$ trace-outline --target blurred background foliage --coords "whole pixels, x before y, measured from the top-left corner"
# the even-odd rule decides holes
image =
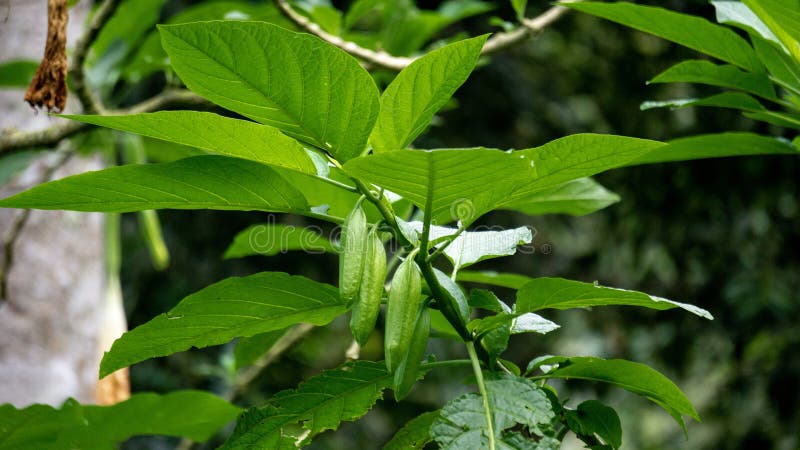
[[[688,440],[665,412],[644,400],[619,390],[575,382],[561,385],[562,397],[572,398],[572,405],[595,395],[620,411],[626,449],[799,449],[800,315],[800,162],[797,158],[760,156],[619,169],[596,178],[623,198],[620,203],[585,217],[535,216],[493,212],[480,223],[510,227],[530,225],[535,231],[533,250],[476,267],[539,276],[557,276],[639,290],[697,304],[716,315],[712,323],[678,311],[659,312],[625,307],[545,313],[564,328],[547,336],[520,335],[514,338],[507,357],[521,366],[539,354],[592,355],[645,362],[671,377],[695,403],[704,423],[689,423]],[[722,109],[638,110],[644,100],[702,96],[701,87],[681,85],[646,85],[646,80],[680,60],[699,57],[694,52],[624,27],[573,12],[537,37],[485,61],[457,94],[455,102],[417,144],[421,147],[466,147],[529,148],[568,134],[591,131],[657,139],[736,130],[781,135],[785,132]],[[124,255],[122,281],[131,328],[174,306],[183,297],[227,276],[277,269],[336,284],[336,256],[292,252],[275,256],[225,260],[221,257],[234,236],[249,225],[267,221],[265,214],[203,211],[167,211],[160,214],[173,264],[164,273],[153,270],[134,215],[126,215],[123,224]],[[96,57],[95,82],[105,86],[105,96],[121,106],[135,103],[178,81],[147,50],[158,53],[157,40],[147,33],[153,24],[243,14],[262,19],[283,20],[267,2],[207,2],[180,0],[127,1],[134,16],[121,14]],[[466,372],[433,373],[400,405],[389,397],[362,420],[319,437],[312,449],[379,448],[399,426],[419,412],[435,409],[468,387],[464,383]],[[230,389],[234,345],[181,353],[135,365],[131,371],[133,390],[162,392],[185,388],[202,388],[223,394]],[[264,371],[237,401],[248,406],[342,361],[350,340],[345,320],[312,332]],[[498,18],[513,22],[514,12],[507,1],[489,1],[492,10],[468,17],[455,25],[435,24],[431,45],[438,39],[498,31]],[[712,18],[714,9],[704,1],[672,0],[642,2]],[[316,13],[314,17],[335,32],[340,17],[324,2],[307,0],[294,5]],[[175,448],[176,439],[136,438],[124,448]],[[382,358],[378,332],[361,352],[363,358]],[[168,159],[177,149],[163,149],[147,141],[153,159]],[[457,355],[458,347],[437,339],[433,349],[443,355]],[[436,11],[443,2],[417,1],[422,13]],[[279,216],[277,222],[298,225],[313,223],[303,218]],[[548,8],[547,2],[529,1],[529,16]],[[331,6],[346,10],[351,1],[334,1]],[[388,80],[391,75],[377,72],[378,80]]]

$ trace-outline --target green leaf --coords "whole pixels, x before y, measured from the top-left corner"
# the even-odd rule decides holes
[[[519,313],[537,311],[543,309],[563,309],[584,308],[597,306],[618,305],[636,306],[659,310],[666,310],[674,308],[680,308],[713,321],[713,317],[708,311],[690,304],[681,303],[635,291],[601,286],[596,284],[586,283],[558,278],[536,278],[522,286],[517,293],[517,299],[515,311]]]
[[[94,65],[103,57],[116,50],[121,50],[121,60],[130,52],[136,49],[136,46],[144,36],[157,22],[165,0],[123,0],[106,25],[102,27],[93,43],[88,60],[90,65]]]
[[[528,1],[526,0],[510,0],[511,5],[515,12],[518,20],[522,20],[525,16],[526,9]]]
[[[516,425],[522,425],[532,432],[540,435],[539,425],[548,424],[554,417],[550,403],[543,391],[532,382],[523,378],[508,376],[486,381],[489,407],[492,413],[496,437],[500,438],[498,449],[520,448],[504,441],[501,432]],[[476,393],[469,393],[450,401],[441,411],[440,415],[431,426],[430,433],[443,450],[480,449],[488,448],[488,430],[481,396]]]
[[[472,289],[469,293],[468,303],[471,308],[479,308],[496,313],[511,312],[511,308],[498,298],[492,291],[483,289]]]
[[[518,246],[532,243],[533,236],[530,228],[522,227],[506,230],[488,230],[463,232],[451,240],[446,238],[457,233],[457,228],[436,226],[430,226],[430,240],[437,248],[447,244],[443,253],[455,268],[459,269],[487,259],[512,255],[516,253]],[[412,222],[404,222],[402,225],[420,235],[423,230],[423,222],[416,221]]]
[[[359,158],[346,163],[344,168],[347,173],[399,194],[430,214],[433,220],[440,224],[459,219],[467,225],[490,210],[494,209],[516,189],[532,179],[535,173],[529,155],[517,152],[509,153],[481,148],[467,149],[427,150],[402,150]]]
[[[704,107],[717,107],[737,109],[747,111],[765,111],[764,107],[758,100],[747,94],[739,92],[725,92],[700,99],[679,99],[664,101],[651,101],[643,102],[640,106],[641,111],[654,108],[668,107],[676,109],[679,108],[699,106]]]
[[[270,331],[279,330],[298,323],[325,324],[347,311],[346,303],[339,298],[338,289],[300,276],[293,276],[278,272],[264,272],[246,277],[234,277],[221,281],[185,298],[171,310],[126,333],[114,343],[101,362],[100,375],[102,377],[116,370],[147,359],[187,350],[192,347],[201,348],[225,343],[237,337],[247,337]]]
[[[19,60],[15,61],[8,61],[0,64],[0,88],[27,88],[33,78],[38,67],[38,63],[34,61],[24,60]]]
[[[427,444],[433,441],[430,435],[430,427],[440,415],[440,411],[437,410],[424,413],[409,421],[401,428],[383,448],[383,450],[423,450]]]
[[[577,134],[558,139],[539,147],[514,152],[513,154],[530,158],[534,163],[535,176],[533,180],[518,188],[501,204],[501,208],[506,209],[508,205],[513,205],[527,200],[531,195],[563,184],[570,181],[590,176],[615,168],[623,166],[667,144],[655,141],[611,135],[589,134]]]
[[[711,62],[703,60],[688,60],[676,64],[653,78],[649,83],[667,83],[674,82],[697,83],[742,90],[762,97],[769,100],[777,100],[772,83],[764,73],[751,73],[745,72],[731,65],[717,65]]]
[[[457,89],[464,83],[474,68],[487,36],[462,40],[428,53],[415,61],[398,74],[382,95],[380,101],[380,111],[370,138],[375,153],[404,149],[409,146],[429,125],[435,113],[448,102]]]
[[[253,225],[239,233],[223,255],[225,259],[239,258],[244,256],[259,255],[272,256],[292,250],[301,250],[310,254],[337,253],[337,251],[328,239],[320,234],[321,230],[317,230],[312,227],[305,227],[299,228],[294,226],[271,223]]]
[[[152,209],[192,209],[255,210],[279,212],[307,212],[308,206],[302,194],[268,166],[240,159],[211,155],[189,158],[170,163],[120,166],[77,175],[43,184],[24,192],[0,201],[0,207],[109,212],[128,212]]]
[[[761,19],[741,1],[711,1],[710,3],[715,7],[716,19],[719,23],[738,27],[748,32],[752,37],[752,33],[777,43],[781,45],[779,40]]]
[[[381,26],[378,45],[387,52],[396,55],[410,55],[417,52],[441,30],[464,19],[493,9],[494,5],[488,2],[472,0],[448,0],[441,2],[435,11],[418,8],[413,1],[384,1],[384,21]]]
[[[783,113],[772,111],[765,111],[761,112],[757,111],[758,112],[747,112],[743,113],[744,116],[754,120],[767,122],[768,123],[782,127],[791,128],[800,130],[800,115],[794,114]]]
[[[35,405],[18,410],[9,404],[0,406],[0,449],[16,450],[26,448],[42,450],[57,450],[66,448],[83,449],[113,448],[134,436],[141,435],[161,435],[183,437],[201,442],[209,439],[221,428],[236,417],[240,409],[209,393],[200,391],[179,391],[163,395],[149,393],[136,394],[127,400],[112,406],[84,406],[70,399],[59,409],[44,405]]]
[[[533,193],[524,198],[520,198],[504,206],[504,209],[517,211],[534,216],[549,214],[565,214],[575,216],[585,215],[600,210],[620,201],[620,196],[608,190],[591,178],[579,178],[548,189]]]
[[[459,269],[487,259],[512,255],[516,253],[518,246],[532,243],[533,236],[529,227],[520,227],[515,229],[496,231],[467,231],[456,237],[444,251],[445,256]]]
[[[365,16],[382,4],[386,0],[354,0],[349,7],[343,19],[343,26],[345,30],[349,30]]]
[[[721,157],[772,154],[800,155],[798,148],[784,140],[777,138],[749,133],[733,132],[727,133],[700,135],[677,139],[668,142],[668,145],[660,148],[635,160],[631,161],[629,165],[649,164],[654,163]]]
[[[187,86],[210,101],[257,121],[278,128],[293,137],[327,151],[342,162],[355,157],[364,150],[379,109],[378,91],[371,76],[347,53],[310,35],[295,33],[271,24],[256,22],[228,22],[218,21],[164,26],[160,27],[164,47],[170,57],[172,66]]]
[[[599,382],[611,383],[629,391],[643,396],[654,402],[671,414],[681,427],[685,430],[685,426],[681,414],[687,415],[698,421],[700,419],[695,409],[678,387],[663,375],[646,365],[625,360],[617,359],[608,360],[592,357],[552,357],[543,364],[559,364],[558,368],[536,378],[578,379]]]
[[[160,111],[162,112],[114,116],[95,116],[63,115],[62,117],[172,142],[227,156],[237,157],[267,164],[293,169],[305,173],[316,174],[316,169],[303,147],[295,140],[286,136],[274,128],[248,121],[228,118],[211,113],[192,111]]]
[[[744,0],[743,2],[761,19],[780,40],[795,60],[800,61],[800,2],[797,0]]]
[[[761,72],[761,65],[748,43],[731,30],[712,23],[700,17],[680,13],[656,7],[632,4],[625,2],[607,3],[591,2],[563,3],[561,5],[610,20],[657,36],[709,55],[752,72]]]
[[[519,289],[525,284],[534,279],[523,275],[509,273],[501,273],[493,271],[459,271],[457,274],[457,281],[477,283],[492,285],[512,289]]]
[[[240,419],[234,432],[221,448],[226,450],[259,448],[280,449],[295,449],[295,443],[308,444],[314,436],[326,430],[336,430],[341,422],[355,420],[367,413],[378,399],[382,398],[382,393],[391,383],[392,375],[387,372],[383,362],[355,361],[325,372],[300,384],[296,390],[281,391],[273,397],[265,408],[248,410]]]
[[[237,340],[234,350],[234,354],[235,368],[238,370],[253,364],[263,355],[272,348],[275,343],[286,333],[286,329],[282,329],[254,335],[255,336],[241,338]]]
[[[783,47],[760,37],[751,35],[751,39],[757,54],[777,83],[792,89],[796,92],[800,92],[800,60],[796,60],[784,51]]]
[[[616,450],[622,445],[622,431],[620,419],[614,409],[597,400],[587,400],[580,404],[576,410],[566,410],[566,414],[567,422],[572,430],[577,434],[590,436],[596,434],[606,443]]]

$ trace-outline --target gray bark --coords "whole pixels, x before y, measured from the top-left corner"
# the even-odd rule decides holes
[[[104,260],[102,215],[57,211],[32,211],[14,246],[14,260],[9,273],[8,303],[0,307],[0,403],[9,402],[19,407],[34,403],[59,404],[71,396],[85,403],[94,401],[99,361],[99,335],[103,316]],[[46,0],[0,0],[0,63],[16,59],[40,60],[46,34]],[[58,120],[41,113],[35,114],[23,100],[24,89],[0,90],[0,129],[37,130],[51,126]],[[4,186],[0,186],[0,198],[29,188],[40,182],[58,155],[47,152]],[[73,158],[53,174],[57,177],[100,168],[99,158]],[[89,8],[88,2],[83,1],[71,10],[68,35],[71,48],[79,34]],[[0,209],[0,239],[5,240],[15,220],[23,211]],[[67,109],[77,110],[74,97],[68,101]]]

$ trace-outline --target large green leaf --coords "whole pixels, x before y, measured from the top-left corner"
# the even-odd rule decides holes
[[[523,426],[540,436],[539,425],[548,424],[554,416],[550,402],[542,390],[528,379],[510,376],[505,376],[500,378],[486,381],[486,389],[488,393],[488,404],[492,418],[499,449],[517,449],[515,445],[505,442],[511,433],[503,433],[508,429],[517,425]],[[469,449],[488,449],[488,432],[483,402],[480,394],[470,393],[452,400],[443,408],[431,427],[430,433],[442,449],[454,450]]]
[[[418,59],[398,74],[382,95],[380,102],[380,112],[370,138],[375,153],[380,152],[403,149],[410,145],[429,125],[435,113],[448,102],[450,98],[464,82],[475,67],[486,37],[487,36],[462,40],[431,52]]]
[[[608,190],[591,178],[579,178],[551,188],[532,193],[526,197],[516,199],[512,203],[504,205],[504,209],[516,211],[535,216],[549,214],[566,214],[575,216],[586,215],[604,208],[618,202],[621,198],[616,194]]]
[[[725,133],[694,136],[672,140],[667,145],[630,162],[629,165],[648,164],[653,163],[679,161],[719,157],[775,154],[800,155],[800,151],[790,143],[782,139],[750,133],[737,132]]]
[[[711,62],[703,60],[688,60],[679,63],[669,68],[652,79],[649,83],[666,83],[673,82],[698,83],[743,90],[770,100],[777,100],[773,86],[769,78],[763,73],[751,73],[745,72],[732,65],[717,65]]]
[[[134,133],[201,149],[218,154],[237,157],[263,163],[292,169],[307,173],[316,174],[316,169],[302,145],[274,128],[248,121],[228,118],[211,113],[192,111],[162,111],[160,112],[118,116],[78,115],[64,115],[64,117],[101,126]]]
[[[112,406],[84,406],[70,399],[59,409],[44,405],[35,405],[18,410],[9,404],[0,406],[0,449],[6,450],[29,449],[45,450],[78,449],[100,449],[113,448],[130,438],[139,435],[162,435],[184,437],[197,441],[206,441],[235,417],[242,410],[209,393],[200,391],[177,391],[162,396],[150,393],[136,394],[127,400]]]
[[[264,408],[248,410],[239,420],[236,429],[222,448],[226,450],[264,448],[280,450],[297,448],[296,443],[308,444],[314,436],[326,430],[336,430],[342,421],[353,421],[367,413],[391,383],[392,375],[388,373],[383,362],[355,361],[325,372],[299,385],[297,389],[278,392]]]
[[[592,2],[563,3],[562,5],[616,22],[660,37],[704,53],[753,72],[761,72],[761,65],[748,43],[731,30],[712,23],[700,17],[683,14],[656,7],[632,4],[625,2],[606,3]]]
[[[800,0],[744,0],[743,2],[764,22],[783,44],[796,61],[800,61]]]
[[[273,169],[265,165],[236,158],[209,155],[190,158],[168,163],[120,166],[77,175],[43,184],[9,198],[0,200],[0,207],[109,212],[128,212],[152,209],[196,209],[251,210],[304,213],[308,212],[308,205],[302,194],[284,179]]]
[[[517,151],[512,154],[528,157],[533,161],[535,176],[527,183],[518,188],[502,202],[500,207],[504,209],[529,199],[533,194],[556,187],[570,181],[594,175],[614,168],[623,166],[665,145],[661,142],[620,136],[595,134],[577,134],[558,139],[539,147]]]
[[[194,347],[199,348],[226,343],[236,337],[247,337],[274,330],[279,330],[298,323],[326,324],[347,310],[345,302],[340,299],[337,288],[302,277],[278,272],[265,272],[245,277],[233,277],[212,285],[187,297],[171,310],[126,333],[114,343],[101,362],[100,375],[102,377],[118,369],[149,358],[167,355]]]
[[[558,368],[535,378],[579,379],[584,380],[610,383],[647,398],[665,409],[686,430],[681,414],[688,415],[699,422],[700,418],[691,403],[676,385],[663,375],[646,365],[625,360],[617,359],[608,360],[592,357],[553,357],[539,361],[539,365],[547,365],[558,364]]]
[[[681,303],[635,291],[606,287],[595,284],[557,278],[535,278],[521,287],[517,293],[516,312],[520,313],[537,311],[543,309],[562,309],[584,308],[597,306],[616,305],[636,306],[659,310],[666,310],[674,308],[681,308],[699,316],[709,319],[714,319],[709,312],[693,305]]]
[[[754,47],[760,59],[761,59],[776,82],[797,92],[800,92],[800,60],[796,60],[786,53],[780,45],[756,36],[751,36]]]
[[[468,149],[424,150],[402,150],[359,158],[348,162],[343,168],[352,176],[363,179],[401,195],[430,214],[433,220],[441,224],[461,218],[467,225],[502,202],[517,188],[533,178],[536,172],[530,155],[520,152],[510,153],[482,148]]]
[[[295,33],[271,24],[255,22],[219,21],[160,26],[162,41],[174,69],[190,89],[219,105],[260,122],[280,129],[291,136],[327,151],[342,161],[358,156],[365,148],[379,109],[378,91],[370,75],[347,53],[310,35]]]
[[[760,20],[756,14],[740,1],[710,1],[715,9],[717,22],[738,27],[746,31],[751,34],[754,33],[764,38],[780,44],[780,42],[771,30]]]
[[[312,254],[333,253],[337,252],[329,240],[312,227],[305,227],[299,228],[294,226],[271,223],[253,225],[237,234],[233,241],[224,254],[225,259],[256,255],[272,256],[292,250],[300,250]]]
[[[427,444],[433,441],[430,432],[430,427],[440,415],[440,411],[437,410],[424,413],[409,421],[401,428],[383,448],[383,450],[423,450]]]

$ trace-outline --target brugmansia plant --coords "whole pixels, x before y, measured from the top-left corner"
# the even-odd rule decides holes
[[[174,309],[123,335],[101,361],[100,377],[144,360],[286,329],[302,322],[321,326],[350,311],[352,336],[361,344],[371,335],[385,303],[385,361],[356,360],[324,372],[240,414],[235,428],[221,448],[294,449],[308,444],[320,433],[361,417],[390,389],[398,402],[429,373],[443,367],[462,367],[473,375],[476,389],[408,422],[384,448],[420,449],[432,443],[446,449],[555,449],[570,431],[593,449],[619,449],[623,433],[614,409],[594,399],[572,406],[547,383],[556,378],[613,384],[653,401],[685,428],[684,415],[699,421],[698,413],[678,387],[658,372],[640,363],[587,356],[536,356],[523,368],[502,357],[512,334],[552,332],[560,327],[539,314],[546,310],[625,305],[662,310],[679,308],[709,320],[712,314],[697,307],[638,292],[567,280],[464,270],[479,261],[514,254],[518,245],[532,242],[528,228],[482,231],[472,225],[488,211],[507,210],[533,215],[552,213],[586,214],[614,203],[618,198],[587,177],[622,166],[714,156],[769,153],[798,154],[790,143],[752,134],[699,136],[666,143],[611,135],[579,134],[520,151],[476,148],[422,150],[410,147],[475,68],[486,36],[458,41],[422,56],[399,73],[381,95],[370,74],[349,54],[314,37],[262,22],[213,21],[160,26],[161,39],[173,69],[188,88],[212,102],[250,120],[230,118],[207,112],[174,111],[118,116],[65,116],[71,119],[198,148],[207,154],[166,163],[130,164],[53,181],[0,201],[1,207],[110,212],[115,213],[161,209],[251,210],[302,215],[343,226],[339,246],[322,246],[340,254],[339,287],[277,271],[226,279],[183,299]],[[15,430],[15,444],[35,442],[40,449],[111,445],[135,434],[167,434],[205,440],[241,410],[207,393],[175,393],[164,396],[141,397],[105,409],[69,403],[59,410],[42,407],[3,412],[2,430]],[[446,360],[427,353],[432,327],[440,337],[461,341],[470,359]],[[513,304],[482,288],[466,289],[473,283],[516,290]],[[234,243],[228,254],[242,254]]]

